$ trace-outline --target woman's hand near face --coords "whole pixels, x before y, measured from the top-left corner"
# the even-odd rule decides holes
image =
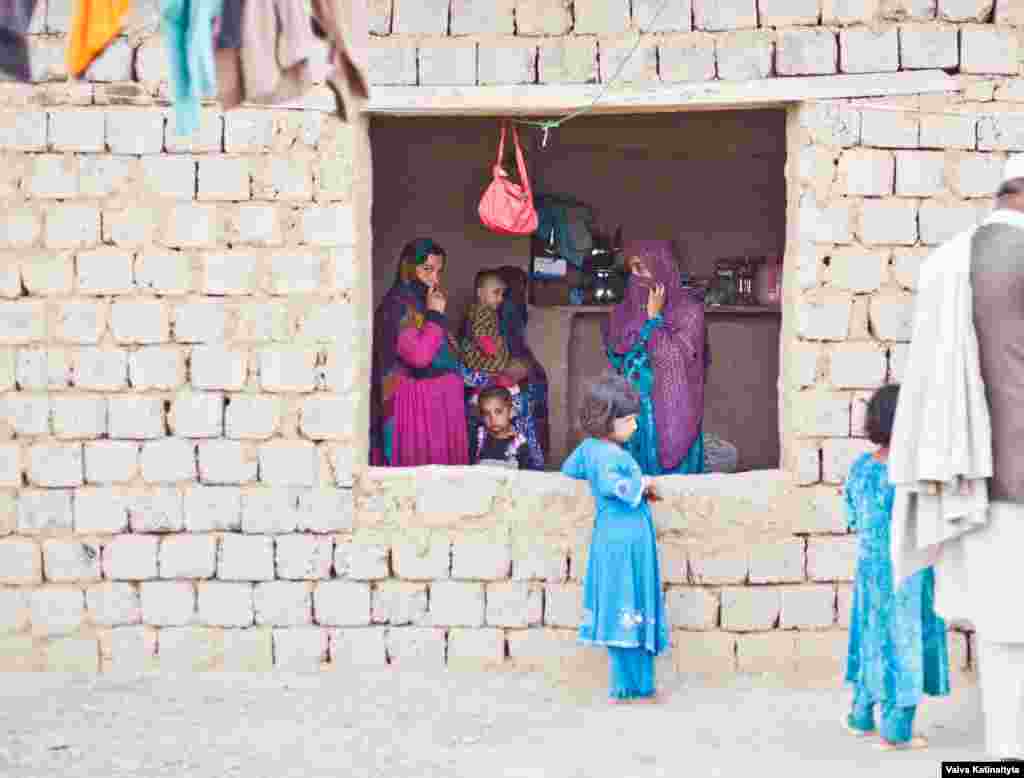
[[[647,308],[648,318],[654,318],[661,314],[664,306],[666,293],[664,285],[659,283],[652,288],[649,293],[647,303]]]
[[[445,293],[438,287],[433,287],[428,291],[427,298],[427,309],[439,313],[444,313],[446,308],[447,300]]]

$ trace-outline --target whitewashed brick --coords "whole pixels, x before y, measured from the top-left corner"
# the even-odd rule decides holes
[[[82,486],[84,475],[82,448],[80,444],[68,444],[56,445],[38,444],[28,448],[27,473],[28,479],[33,485],[47,487]]]
[[[983,205],[970,202],[952,205],[929,201],[923,201],[920,210],[920,223],[921,241],[927,245],[939,245],[965,230],[979,223],[984,214]]]
[[[930,24],[905,24],[899,26],[900,54],[900,63],[903,69],[945,69],[957,67],[959,63],[959,48],[957,28],[953,26]],[[924,126],[922,126],[922,140],[924,140]]]
[[[254,598],[255,624],[275,626],[300,626],[312,624],[312,596],[309,584],[302,582],[279,581],[255,584]]]
[[[138,673],[152,670],[156,661],[157,630],[150,627],[138,626],[125,626],[112,629],[107,634],[101,634],[101,650],[103,658],[103,672]]]
[[[829,381],[834,388],[876,388],[884,384],[887,367],[887,355],[885,350],[872,343],[851,343],[834,346],[829,353]]]
[[[346,581],[326,581],[318,584],[313,592],[314,614],[318,624],[332,626],[365,626],[370,624],[370,586],[365,583]]]
[[[98,243],[100,239],[100,214],[97,206],[81,204],[61,204],[51,206],[46,210],[45,229],[45,240],[47,247],[53,249],[89,247]]]
[[[131,293],[134,288],[132,271],[133,261],[133,253],[108,249],[97,249],[99,250],[79,252],[76,259],[78,290],[84,294],[109,295]]]
[[[195,619],[196,593],[192,583],[183,581],[144,581],[140,587],[144,624],[156,626],[180,626],[192,623]]]
[[[538,585],[521,582],[488,585],[486,592],[486,623],[491,626],[504,627],[524,627],[540,625],[544,619],[544,597],[542,588]]]
[[[870,149],[850,149],[844,151],[840,160],[839,171],[840,179],[845,182],[845,191],[847,195],[868,196],[892,195],[894,178],[894,164],[893,155],[889,152]]]
[[[342,393],[350,393],[355,387],[355,366],[351,358],[352,346],[348,344],[344,346],[336,345],[326,348],[327,360],[319,371],[321,375],[320,380],[326,390]],[[357,342],[356,330],[352,330],[352,343]]]
[[[2,409],[5,420],[19,436],[44,435],[49,434],[50,406],[49,398],[45,394],[33,395],[18,393],[12,393],[2,398]]]
[[[537,48],[535,45],[525,46],[517,42],[506,44],[482,47],[478,53],[478,80],[480,85],[519,84],[534,84],[535,80]]]
[[[353,527],[354,502],[351,490],[343,489],[320,488],[303,491],[300,496],[299,513],[299,530],[304,532],[325,533],[350,531]]]
[[[273,629],[274,668],[278,670],[296,672],[308,672],[318,670],[327,657],[328,641],[328,631],[315,627],[299,627],[295,628]]]
[[[186,294],[193,289],[192,257],[188,254],[173,251],[163,252],[146,251],[138,255],[135,261],[134,272],[135,283],[138,288],[155,294],[168,295],[181,295]]]
[[[91,152],[101,152],[105,150],[105,118],[103,112],[92,110],[60,110],[50,112],[48,123],[48,142],[51,148],[56,151]]]
[[[722,627],[730,631],[741,632],[756,631],[772,629],[779,617],[781,605],[779,590],[775,587],[761,587],[739,588],[728,587],[721,590],[721,617]]]
[[[139,349],[130,353],[128,371],[130,383],[133,389],[142,391],[153,390],[173,390],[182,387],[185,377],[185,353],[178,348],[170,347],[152,346]]]
[[[832,74],[837,72],[838,46],[836,34],[830,30],[810,29],[791,29],[780,32],[777,45],[776,70],[779,75],[807,75]]]
[[[0,150],[7,151],[45,151],[47,140],[47,115],[44,111],[18,110],[5,113],[0,124]]]
[[[15,248],[25,248],[35,244],[42,233],[42,217],[40,213],[31,207],[13,207],[5,210],[2,223],[3,228],[0,232],[0,245]]]
[[[333,554],[333,540],[329,537],[300,534],[280,535],[276,541],[276,570],[278,578],[290,580],[313,580],[330,578]]]
[[[56,313],[56,334],[58,339],[63,342],[86,344],[95,344],[100,340],[106,328],[106,307],[104,303],[96,302],[67,302],[59,304]]]
[[[202,483],[219,484],[241,484],[256,480],[258,459],[255,450],[243,444],[234,441],[220,440],[201,441],[198,446],[199,476]]]
[[[891,269],[893,278],[904,289],[913,290],[917,288],[918,278],[921,265],[928,255],[929,251],[927,248],[919,247],[915,248],[898,249],[894,252]]]
[[[915,201],[885,200],[864,200],[861,207],[860,237],[867,244],[900,244],[913,245],[917,240],[917,220],[918,206]]]
[[[337,629],[329,630],[330,642],[330,654],[332,666],[339,669],[346,669],[352,667],[383,667],[387,664],[386,641],[387,629],[354,628],[352,629]]]
[[[863,27],[847,28],[840,32],[840,57],[841,73],[864,73],[895,72],[900,69],[898,29],[894,26],[887,29]]]
[[[196,160],[189,156],[149,156],[141,158],[142,175],[147,191],[158,197],[177,200],[193,200],[196,194]]]
[[[160,438],[165,435],[165,428],[162,399],[158,397],[142,396],[112,396],[108,399],[109,409],[108,425],[110,438],[139,440]]]
[[[485,605],[483,584],[451,581],[435,581],[430,588],[430,621],[435,626],[455,626],[478,627],[483,626]]]
[[[218,236],[217,214],[215,206],[181,203],[169,207],[166,219],[163,238],[164,246],[174,248],[199,248],[212,247],[216,244]]]
[[[181,303],[175,307],[173,313],[175,339],[182,343],[205,343],[223,341],[226,335],[228,320],[228,312],[223,302],[203,301]]]
[[[955,193],[962,197],[988,197],[993,195],[997,190],[1001,181],[1002,169],[1005,164],[1004,160],[993,155],[983,154],[966,154],[959,157],[954,169],[952,185]]]
[[[111,331],[117,341],[123,343],[136,343],[149,344],[165,342],[169,339],[170,318],[167,306],[159,301],[115,301],[111,309]]]
[[[126,531],[129,525],[128,516],[129,499],[118,490],[110,488],[77,489],[74,496],[74,531],[78,534],[114,534]]]
[[[21,276],[23,285],[31,296],[46,296],[69,295],[73,287],[74,269],[73,262],[70,254],[58,253],[37,254],[21,259]]]
[[[43,542],[44,572],[48,582],[71,582],[99,580],[101,576],[100,567],[100,558],[101,552],[99,544],[91,541],[52,539]]]
[[[74,357],[73,376],[74,385],[79,389],[115,391],[126,387],[128,375],[127,353],[122,350],[103,347],[90,347],[78,350]]]
[[[242,531],[251,534],[279,534],[295,532],[298,526],[299,519],[297,494],[287,489],[261,489],[256,491],[248,490],[242,493]]]
[[[54,395],[52,399],[52,418],[54,434],[58,439],[80,439],[97,438],[107,433],[107,402],[105,398],[87,395]]]
[[[43,572],[41,551],[39,546],[35,543],[24,539],[14,538],[0,539],[0,583],[12,585],[28,585],[41,583]]]
[[[388,624],[395,626],[425,623],[427,611],[427,595],[426,584],[394,581],[383,581],[376,586],[372,593],[372,621],[376,624]],[[488,623],[493,623],[489,618]]]
[[[86,590],[86,608],[89,621],[95,625],[111,627],[140,624],[142,616],[140,595],[136,587],[129,583],[108,582],[89,586]]]
[[[831,627],[835,620],[835,592],[831,586],[811,585],[809,586],[789,586],[780,588],[781,600],[780,629],[817,629]]]
[[[259,261],[256,255],[244,252],[206,254],[202,259],[204,274],[203,292],[213,295],[241,295],[250,294],[257,289],[259,278]]]
[[[997,28],[991,25],[965,25],[960,28],[961,61],[960,68],[962,73],[973,74],[995,74],[1018,75],[1020,68],[1020,43],[1014,30]]]
[[[805,300],[797,307],[797,330],[800,337],[811,340],[845,340],[849,334],[852,308],[852,298],[847,295],[837,295],[818,300]]]
[[[352,398],[348,396],[335,396],[318,394],[305,399],[302,404],[300,419],[300,430],[304,436],[313,440],[326,440],[349,439],[353,434],[353,407]]]
[[[282,236],[281,225],[277,210],[273,205],[258,203],[244,203],[238,206],[237,219],[237,231],[241,244],[260,246],[279,246],[282,242]]]
[[[173,401],[168,421],[173,434],[185,437],[199,438],[220,437],[223,433],[223,413],[224,399],[221,394],[202,392],[181,392]]]
[[[299,327],[298,334],[300,338],[318,342],[329,343],[339,342],[350,343],[354,326],[352,305],[345,303],[332,303],[328,304],[310,306],[299,321]]]
[[[813,581],[852,581],[856,565],[857,553],[857,538],[853,536],[827,537],[811,537],[808,542],[807,559],[808,578]]]
[[[272,437],[281,425],[281,402],[278,398],[255,395],[232,395],[228,401],[225,413],[226,431],[228,437],[239,439],[264,439]]]
[[[17,352],[15,370],[10,382],[0,377],[0,386],[13,389],[15,381],[19,389],[26,390],[66,389],[71,383],[72,370],[68,352],[64,349],[33,349],[21,349]],[[14,352],[8,352],[0,357],[1,363]],[[0,372],[4,369],[0,364]]]
[[[144,580],[158,578],[158,552],[159,538],[148,535],[118,535],[104,545],[102,556],[103,577],[114,580]]]
[[[251,302],[240,305],[237,309],[236,329],[234,335],[234,340],[239,343],[245,342],[260,343],[289,341],[293,339],[288,307],[280,302],[267,302],[257,303]]]
[[[430,580],[448,578],[451,564],[451,548],[449,542],[439,539],[433,539],[424,548],[412,543],[399,543],[392,547],[392,563],[396,577],[412,580]]]
[[[124,110],[111,110],[106,113],[106,141],[111,153],[136,155],[149,154],[159,154],[163,149],[165,117],[162,112],[147,110],[128,109]]]
[[[852,595],[853,587],[849,585],[838,584],[837,589],[836,602],[837,620],[838,626],[848,629],[850,625],[850,615],[852,600]]]
[[[105,210],[103,214],[103,234],[104,242],[117,246],[129,248],[140,248],[149,244],[155,239],[158,213],[152,205],[126,207],[120,210]]]
[[[752,28],[757,27],[757,9],[754,0],[726,0],[719,2],[712,0],[693,0],[693,24],[696,29],[711,32],[739,29]]]
[[[862,111],[861,138],[863,145],[885,148],[917,148],[920,130],[919,119],[912,113],[888,109],[867,107]]]
[[[799,393],[799,407],[796,421],[798,434],[808,436],[830,436],[843,437],[850,435],[850,399],[846,394],[813,390]]]
[[[355,453],[351,444],[333,445],[327,448],[328,459],[335,486],[343,488],[352,488],[354,481]]]
[[[350,246],[355,244],[355,227],[352,207],[348,205],[333,205],[308,208],[303,210],[301,216],[301,239],[303,244],[320,247]]]
[[[274,539],[268,536],[246,535],[225,535],[221,541],[218,557],[218,578],[222,580],[245,581],[264,581],[273,580],[275,576],[274,561]]]
[[[945,190],[945,156],[942,152],[908,151],[896,153],[896,194],[903,196],[913,196],[928,197],[933,196]]]
[[[33,198],[45,199],[49,198],[70,199],[78,196],[78,164],[73,154],[63,155],[40,155],[32,157],[30,172],[23,185],[27,194]]]
[[[45,309],[41,303],[1,303],[0,308],[0,343],[27,343],[44,338],[46,327]]]
[[[159,647],[158,666],[161,671],[180,672],[200,672],[215,669],[220,665],[223,647],[223,630],[206,627],[184,626],[174,626],[159,630]],[[194,613],[190,619],[190,623],[195,620]]]
[[[364,581],[379,580],[389,578],[389,550],[388,546],[359,542],[339,541],[336,545],[334,551],[334,561],[335,573],[337,577]]]
[[[105,198],[115,193],[127,190],[130,186],[136,169],[136,161],[132,158],[90,155],[78,157],[79,169],[79,178],[78,185],[81,196],[93,198]]]
[[[221,346],[197,346],[192,349],[190,368],[192,386],[197,389],[217,389],[238,390],[244,387],[248,370],[248,355],[244,352],[228,349]]]
[[[196,462],[195,443],[191,440],[179,438],[166,438],[143,443],[140,460],[142,477],[146,481],[152,483],[173,483],[181,481],[190,481],[196,479]]]
[[[17,360],[16,355],[13,349],[8,349],[0,348],[0,390],[7,391],[15,388],[17,380]]]
[[[511,573],[511,549],[506,545],[495,542],[471,542],[461,541],[454,544],[452,556],[452,577],[458,579],[500,580],[509,578]]]
[[[439,668],[444,666],[446,645],[444,630],[418,627],[401,627],[388,629],[386,638],[388,656],[392,666],[426,667]]]
[[[212,535],[180,535],[165,537],[161,542],[159,550],[159,574],[161,578],[168,579],[188,578],[193,579],[204,579],[213,578],[216,572],[217,538]]]
[[[276,295],[305,294],[317,291],[321,286],[322,258],[317,254],[308,252],[274,253],[270,258],[269,290]]]
[[[224,130],[224,116],[217,111],[213,110],[200,110],[199,128],[196,132],[188,136],[181,136],[167,128],[165,139],[167,153],[209,153],[222,151]],[[167,54],[162,51],[155,51],[155,58],[162,67],[167,62]],[[150,80],[144,78],[140,80]]]
[[[719,599],[715,592],[701,587],[670,587],[665,596],[665,607],[669,622],[673,627],[688,630],[711,630],[717,626],[719,611]]]
[[[243,157],[200,157],[198,165],[198,200],[213,200],[236,201],[249,199],[251,194],[250,167],[249,159]]]
[[[0,486],[22,487],[22,459],[21,448],[16,444],[2,444],[0,448]]]
[[[890,251],[882,249],[867,251],[857,247],[837,248],[830,258],[828,277],[829,286],[835,288],[858,293],[877,291],[885,280]]]
[[[273,144],[274,132],[274,122],[271,114],[264,110],[234,110],[224,115],[224,150],[229,153],[256,153],[269,151]]]
[[[143,493],[131,496],[128,503],[129,524],[133,532],[179,532],[185,527],[182,496],[177,489],[170,487],[159,487]]]
[[[805,544],[803,538],[792,538],[784,541],[767,544],[751,549],[749,563],[749,582],[755,584],[803,581],[804,577],[805,557]]]
[[[71,530],[73,525],[72,502],[72,492],[67,490],[23,490],[19,491],[17,523],[18,533],[26,535],[60,533]]]
[[[310,349],[267,349],[259,352],[259,370],[261,387],[267,392],[310,392],[315,388],[315,370],[317,351]]]
[[[246,627],[254,624],[253,587],[249,583],[200,582],[198,586],[198,614],[199,622],[211,626],[234,627]]]
[[[241,491],[235,487],[207,486],[198,486],[189,490],[184,496],[185,526],[191,532],[238,531],[241,527]]]
[[[317,465],[317,455],[315,447],[312,443],[304,441],[292,441],[280,440],[261,444],[259,448],[259,474],[261,483],[278,486],[312,486],[316,483]]]
[[[33,591],[29,594],[33,634],[43,636],[67,635],[76,631],[84,621],[85,596],[82,589],[68,587],[47,587]]]

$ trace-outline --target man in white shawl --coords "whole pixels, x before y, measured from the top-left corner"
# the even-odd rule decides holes
[[[896,490],[892,529],[892,558],[897,581],[930,564],[935,564],[936,611],[948,621],[970,621],[975,629],[987,749],[994,758],[1024,760],[1024,605],[1015,603],[1014,573],[1024,551],[1024,154],[1008,160],[992,214],[979,226],[960,234],[931,255],[921,269],[913,333],[904,370],[890,453],[890,478]]]

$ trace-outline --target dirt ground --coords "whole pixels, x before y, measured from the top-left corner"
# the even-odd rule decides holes
[[[947,699],[927,700],[919,715],[919,730],[931,738],[931,749],[887,755],[842,732],[838,723],[850,699],[844,689],[797,690],[767,687],[747,678],[716,687],[678,676],[661,685],[665,702],[651,706],[608,706],[596,684],[572,687],[544,673],[388,670],[352,674],[143,676],[133,678],[0,674],[0,775],[4,778],[90,778],[180,776],[200,778],[480,778],[487,775],[511,778],[639,778],[770,774],[838,778],[867,775],[936,778],[941,759],[985,759],[977,688],[960,689]]]

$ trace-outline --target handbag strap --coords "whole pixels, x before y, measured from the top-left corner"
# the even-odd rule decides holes
[[[515,146],[517,164],[520,183],[527,197],[532,201],[532,193],[525,162],[524,156],[519,141],[517,128],[513,127],[512,132],[513,141]],[[504,136],[504,127],[503,129],[503,138]]]
[[[500,140],[497,154],[496,167],[498,168],[502,168],[505,145],[506,131],[506,122],[502,121],[501,125]]]

